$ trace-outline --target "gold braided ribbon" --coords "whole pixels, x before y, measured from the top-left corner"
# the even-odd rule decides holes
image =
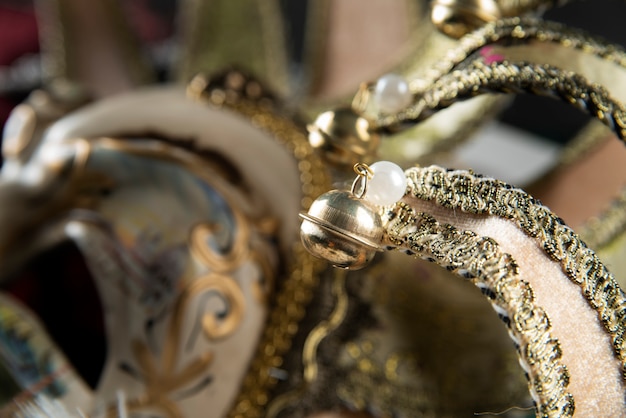
[[[536,304],[532,288],[529,283],[519,277],[517,263],[510,254],[504,253],[493,239],[480,236],[470,231],[461,231],[451,225],[440,224],[431,215],[415,212],[407,203],[399,202],[384,217],[390,243],[402,250],[434,262],[472,281],[490,301],[501,319],[507,326],[518,351],[520,361],[528,377],[531,395],[536,404],[538,416],[547,417],[573,417],[575,407],[573,395],[567,391],[570,376],[566,366],[561,361],[562,351],[559,341],[551,335],[551,324],[546,312]]]
[[[456,70],[438,80],[433,87],[424,93],[413,106],[387,119],[383,119],[383,127],[398,122],[408,122],[415,123],[425,119],[439,110],[444,109],[459,101],[488,93],[520,93],[525,92],[545,96],[558,98],[594,116],[610,128],[623,140],[626,136],[626,111],[620,102],[612,98],[603,87],[589,82],[582,76],[548,65],[497,63],[488,65],[478,61],[462,70]]]
[[[626,53],[621,46],[609,43],[582,30],[571,28],[560,23],[547,21],[531,17],[511,17],[491,22],[461,38],[457,46],[447,52],[445,58],[437,62],[435,66],[427,69],[425,73],[418,75],[410,84],[411,90],[415,95],[419,95],[429,88],[436,80],[449,73],[463,63],[473,60],[473,55],[483,47],[497,44],[501,45],[537,43],[556,44],[564,48],[581,51],[585,54],[598,57],[621,67],[626,67]]]
[[[558,98],[585,110],[605,123],[623,138],[625,121],[623,106],[619,101],[609,95],[603,87],[588,80],[581,74],[551,65],[522,62],[499,61],[487,64],[478,52],[486,46],[534,45],[538,43],[558,45],[564,49],[580,52],[588,56],[597,58],[620,69],[626,68],[626,52],[619,46],[608,43],[583,31],[569,28],[562,24],[531,18],[514,17],[491,22],[462,38],[457,47],[449,51],[444,59],[440,60],[435,66],[416,76],[409,83],[414,99],[411,105],[398,113],[370,115],[369,91],[360,89],[352,104],[358,111],[368,115],[373,130],[391,133],[406,125],[418,123],[456,102],[489,93],[527,93]]]
[[[432,201],[441,206],[474,214],[487,214],[511,220],[528,236],[534,238],[549,257],[560,264],[561,268],[571,281],[579,286],[588,303],[596,312],[611,340],[613,349],[621,365],[621,377],[626,378],[626,297],[612,275],[606,268],[595,253],[559,218],[521,189],[513,188],[497,180],[481,177],[465,171],[448,171],[439,167],[409,169],[407,173],[409,193],[414,197],[423,200]]]

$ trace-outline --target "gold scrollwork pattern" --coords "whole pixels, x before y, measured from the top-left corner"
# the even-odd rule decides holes
[[[250,220],[233,205],[228,204],[233,216],[233,238],[223,249],[214,249],[208,242],[212,234],[218,234],[228,225],[203,223],[196,225],[191,231],[189,248],[208,272],[199,277],[189,280],[175,301],[168,324],[162,351],[157,359],[146,343],[138,338],[132,342],[134,359],[138,369],[134,375],[140,376],[145,386],[144,394],[126,402],[128,412],[155,408],[169,418],[182,418],[183,414],[177,404],[169,398],[178,392],[205,385],[208,379],[206,372],[215,359],[212,351],[204,351],[189,361],[178,354],[185,339],[193,338],[182,334],[187,317],[195,304],[201,313],[194,319],[207,341],[225,339],[236,331],[244,318],[246,303],[243,290],[231,275],[245,263],[251,261],[259,262],[260,273],[266,283],[256,283],[258,298],[266,301],[270,288],[265,284],[273,282],[274,269],[263,257],[251,248]],[[156,151],[125,145],[120,141],[109,138],[102,138],[97,142],[100,146],[131,154],[158,156],[162,152],[165,157],[183,165],[200,176],[205,181],[210,182],[202,173],[200,161],[193,158],[178,160],[175,152],[167,153],[170,147],[164,146]],[[204,294],[219,297],[225,306],[221,312],[206,309]],[[107,411],[108,416],[116,416],[116,407],[110,407]]]
[[[149,408],[154,408],[162,412],[169,418],[178,418],[183,416],[176,403],[169,398],[170,394],[189,386],[193,383],[202,384],[201,380],[214,359],[212,351],[206,351],[181,368],[177,367],[179,349],[183,338],[181,334],[184,317],[188,312],[191,303],[198,300],[198,296],[207,292],[215,291],[224,298],[228,306],[228,316],[217,320],[214,313],[205,313],[201,320],[203,332],[208,339],[224,338],[234,332],[243,317],[245,306],[244,298],[240,288],[230,277],[215,273],[210,273],[191,282],[184,290],[176,302],[171,320],[168,325],[167,337],[158,361],[143,341],[137,340],[133,341],[133,353],[145,386],[145,394],[127,402],[127,410],[133,411]],[[108,410],[108,416],[114,417],[116,413],[115,407]]]
[[[595,253],[559,218],[521,189],[511,187],[500,181],[475,175],[465,171],[449,171],[439,167],[434,166],[425,168],[414,168],[407,170],[408,186],[409,193],[416,198],[435,202],[441,206],[475,214],[488,214],[511,220],[528,236],[534,238],[549,257],[560,264],[563,271],[581,290],[590,306],[594,309],[611,339],[613,349],[620,362],[622,377],[626,379],[626,297],[611,273],[606,268]]]
[[[243,259],[249,256],[250,249],[248,245],[249,237],[249,230],[241,220],[242,216],[239,212],[233,211],[237,231],[235,232],[233,241],[229,246],[224,253],[218,251],[214,251],[207,242],[210,236],[220,232],[217,230],[226,226],[219,224],[210,224],[204,223],[196,225],[192,230],[191,243],[192,252],[206,265],[210,267],[217,272],[223,272],[232,271],[234,266],[239,265]]]
[[[552,336],[550,321],[545,311],[535,303],[532,287],[518,276],[518,264],[511,255],[503,252],[492,238],[480,236],[470,231],[462,231],[449,224],[441,224],[431,215],[416,212],[407,203],[399,202],[387,213],[384,220],[390,243],[400,249],[436,263],[472,281],[490,301],[498,315],[507,326],[518,350],[521,364],[528,375],[531,396],[535,401],[539,416],[552,417],[572,416],[575,408],[573,395],[566,390],[569,384],[569,373],[566,366],[561,362],[562,351],[558,339]]]
[[[176,302],[171,320],[168,326],[167,336],[162,352],[158,361],[145,343],[139,340],[133,341],[133,353],[146,388],[144,395],[128,401],[127,407],[130,412],[147,408],[156,408],[170,418],[178,418],[183,416],[176,403],[170,400],[169,395],[190,385],[195,381],[199,386],[203,383],[201,379],[214,359],[213,353],[209,351],[204,352],[179,370],[177,366],[178,354],[182,338],[181,334],[184,317],[189,310],[190,304],[198,299],[201,294],[214,291],[223,297],[228,307],[228,314],[223,318],[217,319],[215,313],[207,312],[200,319],[206,339],[212,340],[224,338],[233,333],[241,322],[245,311],[245,301],[241,289],[232,278],[216,273],[210,273],[191,282],[184,290]],[[113,407],[108,410],[108,416],[115,417],[116,411]]]

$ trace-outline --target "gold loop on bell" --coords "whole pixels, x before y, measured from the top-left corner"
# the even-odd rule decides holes
[[[367,189],[368,181],[372,178],[374,174],[371,168],[367,164],[363,163],[357,163],[352,167],[357,176],[353,182],[351,189],[351,193],[360,199],[367,193]]]

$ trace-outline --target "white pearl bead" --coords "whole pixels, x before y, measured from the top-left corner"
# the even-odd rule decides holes
[[[405,193],[407,186],[407,181],[403,170],[397,165],[388,161],[380,161],[369,166],[373,173],[372,178],[368,180],[367,186],[367,190],[364,196],[365,199],[374,204],[381,206],[386,206],[394,203],[401,199]]]
[[[411,104],[412,100],[412,95],[407,82],[404,78],[396,74],[387,74],[378,79],[374,89],[373,98],[378,107],[379,111],[383,113],[390,114],[395,113],[405,108]]]

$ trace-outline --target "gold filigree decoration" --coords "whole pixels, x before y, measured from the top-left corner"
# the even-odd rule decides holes
[[[521,363],[528,376],[531,395],[536,402],[539,416],[556,417],[572,416],[574,412],[574,398],[567,390],[569,383],[569,372],[561,360],[562,352],[558,339],[552,336],[550,321],[545,311],[535,303],[532,287],[518,276],[518,265],[511,255],[503,252],[492,238],[479,236],[471,231],[461,231],[451,225],[441,224],[430,215],[416,212],[407,203],[399,202],[385,214],[385,223],[390,243],[407,252],[435,262],[449,270],[472,281],[485,294],[502,320],[507,326],[518,350]]]
[[[183,337],[182,332],[186,314],[194,301],[198,301],[200,295],[215,291],[227,304],[227,315],[218,315],[214,312],[205,312],[199,320],[206,339],[211,340],[223,339],[233,334],[241,323],[245,313],[245,298],[241,289],[231,274],[244,263],[253,260],[265,260],[257,252],[250,248],[250,233],[249,220],[229,201],[229,208],[233,213],[234,233],[232,241],[224,254],[213,249],[207,242],[207,238],[225,225],[199,224],[191,231],[190,242],[191,251],[210,272],[188,282],[176,300],[168,325],[163,349],[157,360],[148,346],[141,340],[132,341],[132,351],[142,379],[145,385],[145,393],[137,398],[129,399],[126,405],[129,412],[148,408],[157,409],[170,418],[178,418],[183,416],[176,402],[169,399],[170,395],[193,384],[202,385],[206,383],[206,371],[215,359],[211,350],[202,353],[181,368],[179,364],[179,350]],[[211,182],[202,159],[165,144],[147,147],[140,143],[132,143],[112,138],[97,138],[90,142],[82,139],[92,148],[98,147],[132,155],[161,159],[179,164],[220,191],[228,202],[228,196],[220,186]],[[272,282],[273,270],[269,265],[259,265],[266,281]],[[257,283],[259,298],[267,298],[266,291],[271,290]],[[108,407],[107,416],[116,416],[116,407]]]
[[[228,246],[225,253],[215,252],[207,242],[210,236],[220,232],[225,226],[220,224],[214,224],[200,223],[193,228],[190,238],[190,248],[192,252],[201,262],[212,270],[219,273],[226,273],[232,271],[244,261],[249,260],[256,264],[259,268],[260,280],[252,282],[254,298],[265,307],[274,289],[274,284],[275,269],[268,260],[250,246],[250,231],[241,212],[233,209],[234,223],[237,229],[232,242]]]
[[[214,251],[207,242],[210,237],[219,233],[221,228],[226,228],[226,226],[221,224],[212,224],[202,223],[195,226],[191,233],[190,246],[193,253],[204,264],[211,267],[215,272],[221,272],[232,271],[233,267],[240,264],[245,258],[249,257],[250,250],[249,245],[250,234],[248,229],[242,221],[243,215],[237,211],[233,211],[234,220],[237,230],[232,242],[225,253]]]
[[[233,333],[242,319],[245,307],[244,295],[238,285],[229,277],[214,273],[210,273],[191,282],[177,299],[168,328],[164,347],[158,360],[143,341],[135,340],[132,345],[133,353],[139,369],[138,375],[142,377],[145,385],[145,394],[127,402],[128,412],[151,408],[159,410],[169,418],[183,418],[182,413],[175,402],[170,400],[169,395],[190,385],[195,381],[199,384],[198,380],[204,375],[214,359],[212,352],[206,351],[179,369],[177,365],[178,353],[180,344],[183,318],[193,300],[197,300],[197,295],[210,291],[216,291],[225,298],[229,307],[228,317],[217,320],[213,314],[207,313],[202,318],[203,329],[207,338],[212,339],[223,338]],[[116,407],[109,407],[108,416],[115,417]]]
[[[409,193],[419,199],[433,201],[442,206],[476,214],[488,214],[511,220],[528,236],[534,238],[549,257],[560,264],[565,274],[580,287],[590,306],[594,309],[610,337],[614,351],[621,364],[622,377],[626,379],[626,299],[618,284],[595,253],[579,238],[577,234],[539,202],[520,189],[513,188],[497,180],[481,177],[465,171],[448,171],[442,168],[434,166],[427,168],[414,168],[407,170]]]

